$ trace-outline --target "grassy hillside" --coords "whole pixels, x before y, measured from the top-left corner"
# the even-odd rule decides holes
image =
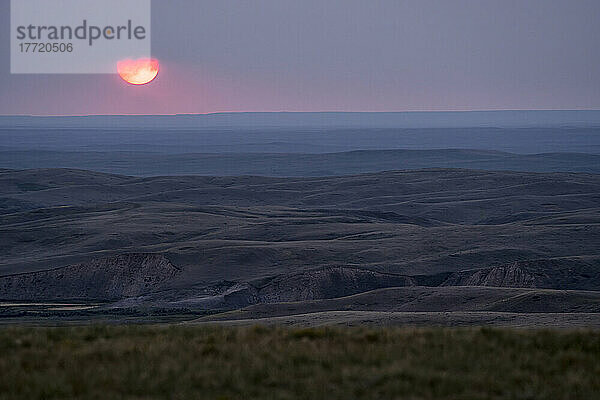
[[[95,258],[130,253],[165,253],[173,264],[185,269],[184,281],[197,283],[225,279],[239,281],[299,272],[307,268],[337,265],[362,267],[383,272],[414,275],[488,267],[523,260],[597,255],[599,239],[598,210],[600,187],[598,176],[585,174],[542,174],[453,170],[406,171],[331,178],[293,179],[246,177],[157,177],[144,179],[69,170],[29,170],[0,173],[0,224],[1,244],[0,275],[66,266]]]
[[[397,313],[383,318],[402,323],[405,312],[570,313],[576,315],[525,319],[537,325],[567,326],[577,316],[577,326],[599,326],[597,297],[579,291],[600,291],[600,207],[600,180],[598,175],[566,173],[543,174],[468,170],[421,170],[320,178],[293,178],[170,176],[143,178],[61,169],[0,172],[0,300],[10,303],[39,302],[103,305],[67,315],[76,319],[103,313],[120,318],[122,310],[139,314],[189,314],[189,319],[260,304],[299,302],[292,311],[289,306],[249,309],[235,319],[279,317],[321,312],[319,318],[340,311],[354,311],[353,321],[373,318],[364,312]],[[39,308],[0,306],[0,318],[42,318]],[[318,302],[385,288],[421,287],[428,289],[401,289],[373,292],[365,298]],[[552,289],[560,292],[514,292],[509,288]],[[503,290],[460,289],[464,286],[507,288]],[[457,321],[473,323],[472,314]],[[512,315],[501,317],[513,326]]]
[[[117,326],[87,326],[66,328],[6,328],[0,330],[0,399],[126,398],[213,399],[384,399],[400,398],[421,399],[593,399],[600,391],[600,331],[529,331],[482,328],[472,329],[401,328],[395,329],[340,328],[290,329],[255,327],[249,328]]]

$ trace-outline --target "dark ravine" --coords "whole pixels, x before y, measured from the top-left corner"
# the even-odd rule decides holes
[[[550,289],[600,291],[600,259],[546,259],[516,262],[511,264],[430,276],[408,276],[385,273],[358,268],[337,266],[308,270],[294,274],[285,274],[248,282],[221,281],[204,287],[197,287],[178,290],[168,285],[177,279],[182,270],[171,263],[165,254],[127,254],[113,257],[96,259],[88,262],[46,271],[0,277],[0,299],[12,301],[52,301],[71,300],[112,302],[111,308],[166,307],[177,309],[232,310],[258,304],[316,301],[334,299],[370,292],[378,289],[420,287],[426,292],[438,287],[478,287]]]
[[[250,282],[237,282],[225,281],[214,284],[209,287],[197,288],[195,293],[187,291],[178,295],[171,290],[135,299],[127,299],[116,304],[115,307],[130,307],[140,303],[148,306],[157,305],[178,308],[228,310],[240,308],[255,304],[332,299],[361,293],[381,288],[413,286],[417,284],[415,280],[408,276],[387,274],[351,267],[326,267],[288,275],[282,275]]]

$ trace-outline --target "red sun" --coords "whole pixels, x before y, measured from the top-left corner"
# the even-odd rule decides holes
[[[132,85],[144,85],[154,80],[158,74],[159,70],[159,64],[158,60],[149,58],[144,58],[135,60],[128,59],[117,62],[117,71],[121,78]]]

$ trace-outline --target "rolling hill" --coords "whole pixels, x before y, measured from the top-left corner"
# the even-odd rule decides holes
[[[445,169],[398,171],[336,177],[299,178],[178,176],[136,177],[68,169],[0,170],[0,236],[0,299],[12,302],[67,302],[100,303],[93,313],[143,312],[154,310],[199,314],[244,308],[244,317],[282,316],[294,301],[293,314],[344,312],[419,312],[543,314],[547,313],[579,314],[585,321],[596,320],[598,314],[596,292],[600,293],[600,180],[596,174],[511,172]]]

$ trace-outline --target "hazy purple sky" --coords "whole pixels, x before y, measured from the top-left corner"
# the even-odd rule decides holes
[[[161,61],[161,73],[155,82],[143,87],[130,87],[114,75],[11,75],[9,55],[9,0],[0,0],[0,114],[104,114],[201,113],[225,111],[370,111],[512,109],[600,109],[600,0],[236,0],[227,1],[157,0],[153,1],[152,54]]]

